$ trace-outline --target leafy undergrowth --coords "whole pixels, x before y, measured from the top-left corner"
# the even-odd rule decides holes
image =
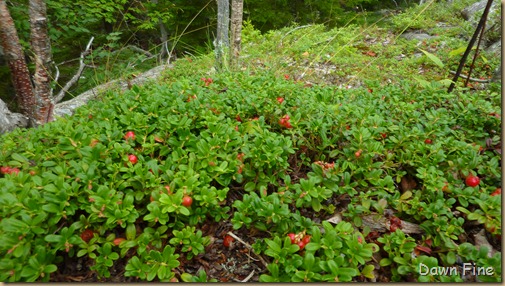
[[[243,279],[251,272],[250,281],[485,281],[501,281],[501,252],[488,257],[488,249],[476,247],[473,234],[484,228],[494,247],[501,251],[501,197],[495,190],[500,187],[500,95],[492,92],[446,94],[444,87],[435,83],[424,89],[405,83],[381,86],[372,82],[363,88],[349,89],[305,84],[267,72],[254,75],[244,72],[223,74],[204,78],[194,75],[134,88],[122,94],[111,92],[77,111],[75,117],[67,117],[33,130],[18,130],[2,137],[0,159],[4,166],[0,180],[0,281],[195,281]],[[494,270],[488,275],[473,276],[421,274],[419,266],[468,268],[469,263]],[[364,221],[372,217],[387,218],[384,227],[372,227]],[[406,222],[420,225],[420,231],[404,234]],[[245,273],[232,275],[238,262]],[[246,245],[227,235],[228,231],[240,238]]]
[[[123,93],[110,91],[70,116],[36,129],[15,131],[0,138],[0,281],[98,281],[121,282],[146,281],[266,281],[381,281],[501,281],[501,104],[498,84],[474,84],[473,88],[446,94],[447,69],[456,67],[465,40],[451,36],[472,33],[457,27],[457,17],[450,18],[455,28],[439,28],[440,36],[423,41],[399,39],[397,32],[419,9],[391,21],[394,29],[351,26],[329,30],[319,25],[283,29],[263,35],[246,23],[241,72],[206,73],[213,65],[213,55],[181,59],[159,80]],[[475,64],[474,76],[489,78],[498,59],[483,52]],[[439,14],[447,18],[453,11],[439,9]],[[431,17],[431,28],[444,18]]]

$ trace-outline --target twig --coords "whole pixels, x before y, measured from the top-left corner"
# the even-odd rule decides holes
[[[310,24],[307,24],[309,25],[305,25],[296,27],[293,29],[289,31],[285,34],[283,36],[280,41],[280,42],[279,46],[283,45],[282,44],[283,39],[288,35],[295,31],[300,29],[310,27],[314,25]]]
[[[59,78],[60,72],[58,66],[59,65],[54,64],[54,61],[53,63],[55,68],[56,72],[54,79],[54,82],[57,83]],[[53,93],[53,89],[55,88],[51,87],[51,96]]]
[[[129,45],[119,50],[120,51],[124,49],[130,49],[139,53],[141,53],[148,57],[153,57],[153,54],[148,51],[145,50],[133,45]]]
[[[234,281],[244,283],[249,281],[253,276],[255,272],[253,269],[252,272],[243,280],[242,281],[237,279],[233,279]]]
[[[460,61],[458,68],[454,77],[447,91],[447,93],[451,93],[454,88],[459,76],[460,75],[465,63],[467,58],[471,51],[473,46],[479,35],[480,33],[482,37],[481,31],[487,19],[489,11],[493,2],[492,0],[488,0],[486,6],[482,15],[475,31]]]
[[[470,77],[467,76],[462,74],[459,74],[459,78],[460,76],[461,78],[476,82],[481,83],[487,83],[491,81],[488,79],[484,80]],[[455,75],[456,73],[456,71],[451,71],[453,70],[449,71],[451,74]]]
[[[57,66],[63,65],[71,62],[79,60],[79,58],[76,58],[68,60],[58,63]]]
[[[235,239],[240,242],[244,245],[249,249],[252,250],[252,246],[246,242],[245,242],[237,236],[230,231],[227,234],[231,236]],[[266,268],[268,264],[260,255],[256,254],[259,259]],[[254,254],[254,251],[253,252]]]
[[[54,102],[57,103],[61,101],[70,88],[72,86],[78,81],[86,65],[84,62],[84,57],[91,52],[90,51],[90,50],[94,37],[92,36],[86,47],[85,51],[81,53],[80,60],[80,65],[78,70],[76,74],[68,81],[55,98]]]

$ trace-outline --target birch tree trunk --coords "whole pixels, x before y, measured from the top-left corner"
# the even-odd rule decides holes
[[[239,59],[241,47],[241,33],[243,17],[243,0],[232,0],[231,26],[231,37],[230,64],[233,69],[238,69],[240,64]]]
[[[224,59],[225,52],[229,47],[229,29],[230,11],[229,4],[230,6],[229,0],[217,0],[218,13],[217,26],[217,34],[215,42],[216,63],[216,67],[219,71],[223,68],[225,60]]]
[[[50,41],[48,35],[48,28],[46,7],[45,0],[30,0],[29,8],[31,35],[31,45],[34,53],[35,69],[35,73],[33,78],[34,84],[35,99],[34,112],[34,118],[36,125],[42,125],[48,122],[52,121],[52,110],[54,105],[51,87],[50,65],[52,61]]]
[[[158,19],[158,24],[160,31],[161,50],[158,57],[160,62],[161,62],[164,57],[168,55],[168,61],[170,61],[170,55],[171,57],[168,47],[168,33],[165,25],[162,20],[163,19]],[[158,5],[158,0],[151,0],[152,4]]]
[[[7,8],[6,1],[4,0],[0,0],[0,43],[2,47],[11,72],[13,84],[16,95],[19,108],[22,113],[31,119],[34,118],[35,95],[21,45],[19,39],[13,20]]]

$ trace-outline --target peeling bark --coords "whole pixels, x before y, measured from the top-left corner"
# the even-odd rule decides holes
[[[15,90],[19,108],[22,113],[30,118],[34,118],[35,95],[31,81],[30,76],[16,29],[15,28],[13,20],[7,8],[6,1],[4,0],[0,0],[0,42],[4,51],[5,56],[11,71],[13,84]]]
[[[36,125],[42,125],[48,122],[52,121],[52,111],[54,104],[52,96],[50,69],[50,65],[52,61],[50,41],[48,35],[46,5],[44,0],[30,0],[29,9],[31,33],[31,45],[34,51],[35,73],[33,78],[36,97],[34,108],[34,112]]]
[[[218,70],[222,69],[224,62],[223,57],[226,49],[229,48],[229,23],[230,19],[229,12],[229,0],[217,0],[218,14],[217,30],[217,34],[215,42],[216,64]]]
[[[243,0],[232,0],[231,26],[231,53],[230,60],[232,68],[238,68],[240,63],[239,64],[239,59],[241,47],[241,33],[243,17]]]

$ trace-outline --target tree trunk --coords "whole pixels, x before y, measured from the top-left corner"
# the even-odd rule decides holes
[[[0,0],[0,41],[4,51],[5,57],[9,65],[19,108],[22,113],[32,119],[34,118],[35,95],[21,45],[19,39],[13,20],[7,8],[6,1],[4,0]],[[31,124],[34,124],[33,119]]]
[[[231,26],[231,53],[230,58],[231,68],[238,69],[240,64],[239,59],[241,47],[241,34],[243,15],[243,0],[232,0]]]
[[[160,30],[161,50],[158,57],[159,57],[159,61],[161,62],[164,57],[168,55],[168,61],[169,63],[170,59],[171,56],[168,49],[168,33],[166,27],[161,18],[159,19],[158,20],[158,25]],[[151,0],[152,3],[156,5],[158,4],[158,0]]]
[[[225,61],[223,58],[226,49],[229,48],[229,4],[229,0],[217,0],[218,11],[217,30],[217,34],[215,44],[216,62],[216,66],[218,70],[222,69]]]
[[[33,77],[36,98],[34,107],[33,106],[36,125],[42,125],[48,122],[52,121],[52,111],[54,104],[52,94],[51,86],[50,65],[52,61],[51,56],[51,50],[50,41],[48,36],[46,7],[45,0],[30,0],[30,6],[29,10],[31,33],[31,45],[34,52],[35,70],[34,79]]]

